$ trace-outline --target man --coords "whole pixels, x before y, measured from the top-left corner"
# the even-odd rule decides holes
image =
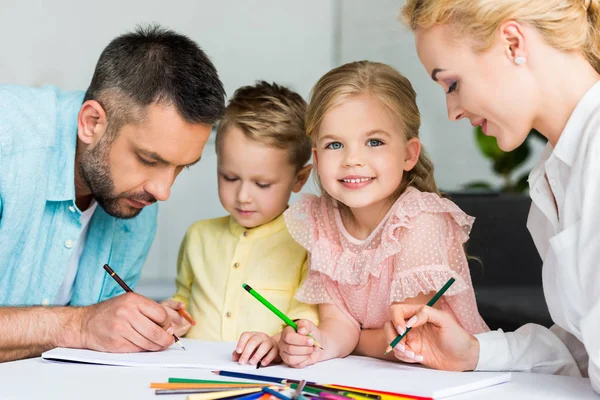
[[[157,200],[167,200],[174,180],[182,169],[198,162],[214,122],[223,115],[225,96],[223,86],[213,65],[202,50],[189,38],[152,25],[118,37],[109,44],[100,57],[87,93],[65,92],[53,87],[35,88],[0,85],[0,306],[0,361],[30,357],[57,346],[124,352],[164,349],[173,343],[170,318],[160,304],[133,293],[115,297],[121,289],[103,270],[106,262],[132,287],[136,283],[156,230]]]

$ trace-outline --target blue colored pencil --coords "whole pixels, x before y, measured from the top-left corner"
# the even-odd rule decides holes
[[[216,370],[211,372],[213,373],[222,376],[232,377],[253,380],[276,383],[279,384],[292,383],[298,383],[301,381],[289,379],[276,377],[272,377],[246,373],[218,370]],[[314,382],[306,382],[307,385],[313,384],[317,384]]]
[[[279,392],[274,390],[267,387],[263,387],[262,390],[263,392],[274,396],[280,399],[281,400],[291,400],[291,398],[284,395]]]

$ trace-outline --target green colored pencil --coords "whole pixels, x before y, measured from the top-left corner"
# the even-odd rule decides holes
[[[229,381],[215,380],[189,379],[187,378],[176,378],[170,377],[172,378],[168,378],[168,383],[185,383],[208,384],[234,384],[242,386],[245,385],[254,385],[256,384],[253,382]]]
[[[455,281],[455,278],[450,278],[447,282],[434,296],[427,304],[427,306],[432,307],[447,290]],[[385,355],[392,351],[395,346],[407,335],[411,329],[409,326],[402,335],[398,335],[391,343],[386,350],[384,354]]]
[[[298,327],[296,323],[288,317],[276,307],[248,285],[245,283],[241,286],[249,293],[281,319],[285,323],[292,328],[297,331]],[[314,345],[322,349],[324,348],[309,334],[307,336],[314,340]]]

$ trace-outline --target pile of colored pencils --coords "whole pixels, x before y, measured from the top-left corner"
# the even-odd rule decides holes
[[[166,394],[189,394],[188,400],[303,400],[423,400],[433,400],[428,398],[397,393],[380,391],[333,384],[322,384],[304,381],[227,371],[211,371],[220,376],[249,380],[246,381],[204,380],[176,378],[169,378],[168,383],[152,383],[150,387],[156,390],[155,394],[159,395]]]

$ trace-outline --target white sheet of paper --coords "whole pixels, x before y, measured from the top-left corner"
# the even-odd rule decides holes
[[[42,358],[49,360],[67,361],[97,364],[136,367],[190,368],[237,370],[254,370],[256,366],[242,365],[232,361],[232,353],[235,348],[236,343],[220,342],[206,342],[188,339],[180,339],[187,351],[182,350],[176,343],[165,351],[157,352],[127,353],[110,353],[79,349],[63,348],[57,348],[43,353]]]
[[[227,370],[292,379],[303,379],[314,382],[336,384],[427,397],[442,398],[483,388],[509,381],[512,374],[505,372],[468,372],[464,373],[433,370],[421,367],[363,357],[351,356],[344,359],[336,359],[327,361],[302,369],[289,368],[283,365],[271,366],[257,370],[253,366],[237,364],[230,359],[235,346],[233,342],[206,342],[187,339],[181,339],[188,352],[183,351],[176,345],[162,352],[130,353],[123,354],[98,352],[89,350],[59,348],[43,353],[42,357],[47,360],[54,360],[137,367],[192,368],[219,370]],[[228,381],[234,378],[223,378]]]

